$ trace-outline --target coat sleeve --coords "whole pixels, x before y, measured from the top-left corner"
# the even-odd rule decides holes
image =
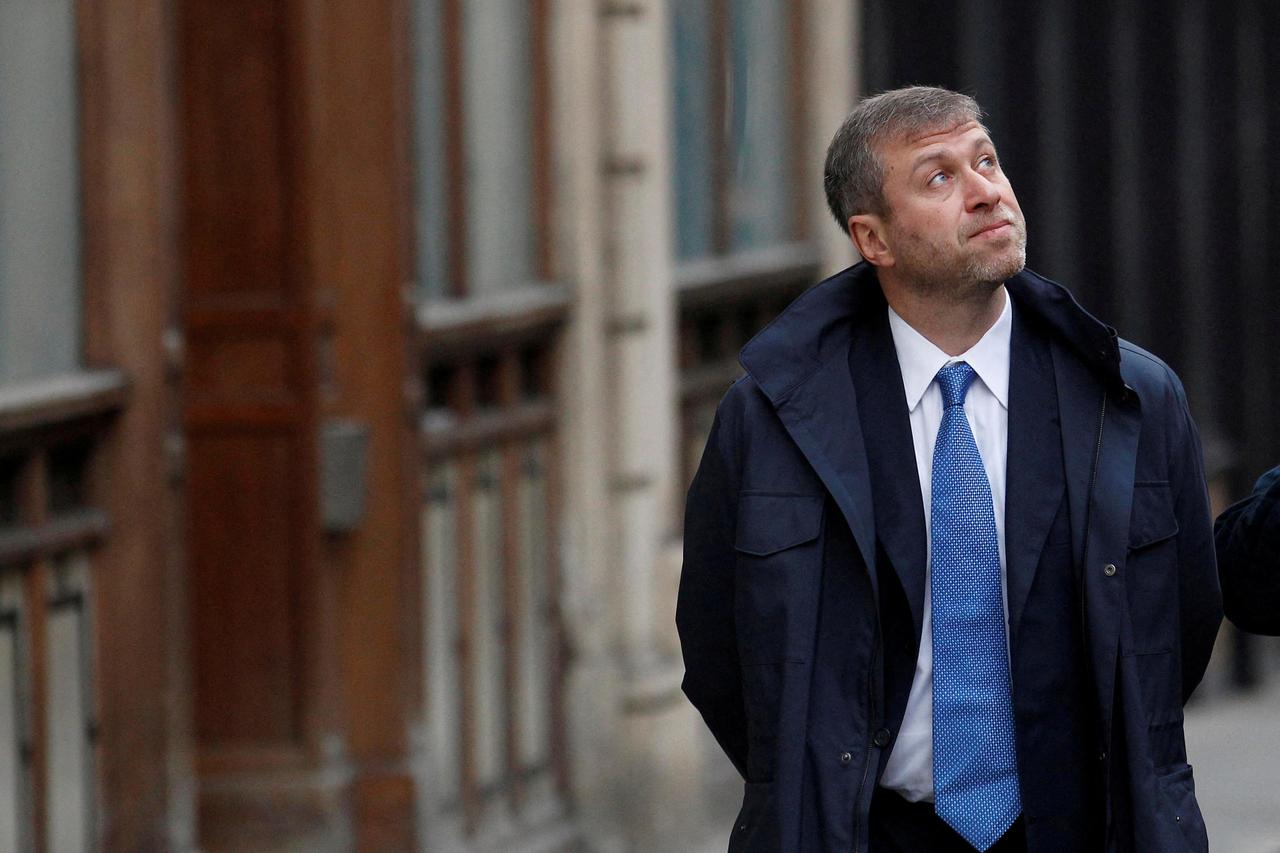
[[[1217,574],[1212,525],[1199,433],[1191,417],[1181,382],[1173,378],[1179,408],[1175,416],[1176,434],[1171,472],[1178,523],[1179,621],[1181,640],[1182,689],[1184,702],[1189,698],[1202,679],[1209,662],[1222,618],[1222,598]]]
[[[1215,535],[1219,573],[1226,615],[1240,629],[1253,633],[1280,635],[1280,466],[1266,473],[1257,483],[1252,495],[1225,510],[1216,522]]]
[[[747,764],[747,731],[735,630],[734,601],[735,552],[733,546],[740,476],[734,424],[727,405],[722,402],[687,498],[684,520],[684,558],[677,601],[676,620],[685,668],[683,691],[703,717],[713,735],[744,779]]]

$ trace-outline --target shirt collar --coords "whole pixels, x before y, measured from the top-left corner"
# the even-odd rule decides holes
[[[981,338],[966,352],[954,357],[948,355],[912,327],[889,306],[888,310],[890,326],[900,368],[909,412],[915,409],[941,367],[953,361],[966,361],[1004,408],[1008,409],[1009,365],[1012,322],[1012,301],[1004,289],[1004,306],[1000,316]]]

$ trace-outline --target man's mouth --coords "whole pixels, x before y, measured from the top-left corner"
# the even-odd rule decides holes
[[[992,238],[1003,235],[1007,230],[1012,228],[1012,222],[1007,220],[1003,220],[986,225],[970,235],[969,239],[984,238]]]

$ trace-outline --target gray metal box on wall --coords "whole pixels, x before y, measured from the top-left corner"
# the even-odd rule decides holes
[[[357,528],[364,515],[369,431],[368,426],[357,421],[341,420],[327,420],[322,424],[320,445],[321,469],[320,495],[322,524],[327,533],[349,533]]]

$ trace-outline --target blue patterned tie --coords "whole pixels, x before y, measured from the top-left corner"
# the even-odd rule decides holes
[[[979,851],[986,851],[1005,833],[1021,811],[998,547],[990,485],[962,403],[975,374],[965,361],[944,365],[936,377],[943,396],[944,410],[933,455],[931,514],[931,605],[933,653],[933,724],[935,809],[938,815]]]

